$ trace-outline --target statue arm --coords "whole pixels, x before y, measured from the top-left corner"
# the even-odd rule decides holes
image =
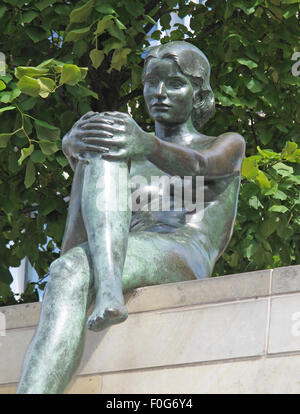
[[[209,149],[197,150],[161,140],[153,135],[152,137],[154,145],[152,153],[148,156],[148,160],[164,171],[171,175],[190,176],[195,176],[199,175],[204,176],[208,179],[215,179],[229,176],[236,172],[240,172],[241,166],[245,151],[245,142],[243,137],[236,133],[226,133],[219,136]]]
[[[75,172],[76,167],[77,163],[77,159],[72,156],[71,155],[69,150],[70,146],[70,133],[68,133],[63,137],[62,144],[62,150],[68,161],[73,171]]]

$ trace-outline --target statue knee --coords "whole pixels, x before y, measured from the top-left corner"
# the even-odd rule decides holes
[[[49,269],[50,273],[50,277],[49,284],[65,291],[72,294],[81,290],[88,287],[89,281],[87,277],[85,277],[85,272],[83,266],[83,264],[78,262],[79,261],[63,256],[53,261]]]

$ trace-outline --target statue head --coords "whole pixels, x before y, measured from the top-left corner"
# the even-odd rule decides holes
[[[213,113],[215,104],[213,93],[210,86],[210,66],[207,58],[198,48],[184,41],[174,41],[151,48],[145,60],[142,82],[145,83],[145,76],[149,63],[155,59],[167,59],[172,61],[180,71],[190,82],[193,88],[194,95],[191,114],[192,122],[197,129],[203,126]]]

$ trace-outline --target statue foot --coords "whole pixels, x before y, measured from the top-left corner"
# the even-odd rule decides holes
[[[90,316],[87,321],[87,325],[89,329],[97,332],[106,328],[112,325],[120,323],[126,320],[128,316],[128,313],[126,307],[122,305],[114,305],[106,307],[104,310],[103,308],[99,310],[96,308]]]

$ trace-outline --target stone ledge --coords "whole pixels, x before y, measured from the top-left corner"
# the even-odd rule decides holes
[[[300,342],[300,265],[289,268],[270,270],[137,289],[126,297],[130,316],[126,322],[97,333],[87,331],[84,353],[75,383],[66,392],[91,392],[132,393],[136,383],[136,392],[147,392],[145,387],[150,387],[148,392],[156,392],[156,384],[161,384],[160,392],[207,392],[211,392],[209,387],[205,385],[202,376],[213,383],[219,379],[220,393],[230,389],[234,392],[244,392],[246,386],[258,392],[270,392],[267,385],[255,387],[261,369],[267,379],[269,372],[273,372],[276,388],[280,387],[280,370],[269,362],[256,362],[274,358],[280,362],[283,354],[291,354],[290,359],[299,362]],[[0,338],[0,392],[12,392],[14,385],[18,380],[25,352],[34,333],[39,316],[40,304],[35,303],[0,308],[5,315],[7,324],[6,336]],[[237,379],[236,385],[226,388],[223,372],[231,365],[230,371]],[[187,381],[179,388],[180,375],[195,376],[196,384]],[[288,366],[293,366],[292,362],[282,362],[283,371],[288,370]],[[292,385],[292,389],[299,389],[299,378],[297,384]],[[286,286],[284,282],[284,275],[288,275]],[[170,373],[174,371],[174,382]],[[150,388],[151,379],[155,381]],[[161,376],[161,382],[155,379]],[[211,370],[203,367],[210,366]]]
[[[272,277],[272,294],[278,294],[287,293],[300,292],[300,264],[295,266],[283,267],[274,269]]]
[[[262,358],[240,361],[235,361],[189,366],[162,368],[147,370],[141,370],[129,372],[121,372],[99,375],[76,377],[64,393],[69,394],[192,394],[291,394],[300,394],[300,372],[298,368],[300,363],[300,355],[273,358]],[[10,384],[0,385],[0,394],[14,394],[18,384]]]
[[[126,294],[125,298],[129,314],[171,308],[227,302],[250,298],[263,297],[267,296],[269,293],[271,270],[264,270],[260,271],[231,275],[184,282],[138,288],[131,292]],[[39,303],[26,304],[13,306],[1,307],[0,312],[4,313],[6,320],[6,329],[10,329],[34,326],[38,323],[41,304]]]

